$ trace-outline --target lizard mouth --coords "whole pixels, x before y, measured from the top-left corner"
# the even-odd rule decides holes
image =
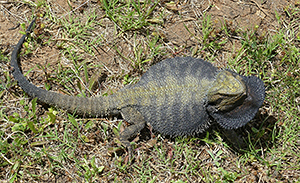
[[[242,105],[243,105],[244,102],[247,96],[248,95],[242,95],[242,94],[238,96],[235,96],[236,97],[236,101],[234,103],[224,102],[223,103],[224,99],[228,99],[228,100],[232,98],[234,96],[229,95],[224,95],[223,98],[219,98],[218,100],[211,102],[208,103],[208,107],[211,109],[208,111],[212,112],[212,111],[216,112],[221,111],[225,112],[229,112],[233,110],[236,110],[236,108]]]
[[[262,105],[264,101],[265,95],[265,89],[263,81],[258,78],[255,76],[249,76],[247,77],[241,76],[243,79],[245,83],[246,87],[246,97],[244,97],[240,100],[238,101],[238,105],[235,105],[235,107],[230,107],[230,110],[216,110],[214,106],[210,104],[208,104],[207,109],[210,115],[223,127],[227,129],[235,129],[245,125],[247,123],[254,118],[258,110]]]

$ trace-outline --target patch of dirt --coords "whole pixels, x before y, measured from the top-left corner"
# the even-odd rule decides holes
[[[192,43],[187,43],[190,33],[193,33],[193,26],[188,27],[191,32],[188,32],[183,23],[185,21],[194,20],[204,15],[204,13],[212,16],[212,18],[217,27],[221,22],[225,21],[229,22],[229,25],[235,28],[252,29],[258,26],[258,30],[262,32],[270,30],[276,30],[278,25],[275,12],[284,17],[284,10],[290,6],[288,5],[296,4],[296,1],[278,1],[280,0],[272,1],[265,1],[261,2],[252,0],[237,1],[231,0],[224,0],[204,1],[192,0],[189,4],[178,4],[178,11],[183,17],[174,16],[177,12],[171,13],[170,18],[166,23],[166,29],[163,30],[169,40],[175,44],[180,45],[185,44],[189,45]],[[16,8],[14,7],[17,3],[11,4],[1,4],[1,9],[3,13],[0,16],[0,44],[2,48],[5,45],[15,45],[20,36],[19,31],[21,30],[20,27],[13,30],[8,30],[15,27],[21,22],[28,22],[26,16],[15,16],[11,15],[6,11],[15,11],[16,15],[18,11],[27,11],[29,7],[19,6],[22,8]],[[58,2],[51,2],[58,5],[56,10],[59,16],[69,13],[70,7],[65,1],[60,1]],[[77,3],[71,3],[72,8],[75,9],[82,7],[82,1]]]
[[[290,5],[294,3],[295,5],[295,1],[282,1],[278,0],[272,1],[266,1],[244,0],[216,0],[214,1],[203,1],[199,5],[195,0],[195,6],[201,9],[197,11],[204,12],[204,11],[208,14],[212,15],[213,20],[224,20],[230,22],[232,22],[232,26],[238,28],[249,29],[253,29],[256,25],[260,31],[267,31],[271,29],[277,30],[278,26],[276,15],[275,11],[280,15],[284,14],[284,10]]]
[[[279,28],[276,17],[276,12],[281,16],[289,17],[285,13],[285,9],[296,3],[295,1],[281,0],[268,1],[248,0],[213,0],[209,1],[197,0],[191,0],[182,2],[176,1],[172,9],[166,10],[167,18],[162,26],[153,28],[151,31],[156,32],[160,35],[163,45],[168,51],[161,56],[156,57],[148,63],[141,69],[133,64],[136,58],[135,51],[137,45],[142,45],[143,48],[148,47],[142,43],[147,37],[142,33],[138,34],[138,43],[130,31],[122,34],[122,36],[116,36],[115,24],[107,18],[102,19],[103,11],[99,8],[95,10],[100,17],[103,24],[97,28],[97,34],[103,34],[107,44],[99,45],[95,45],[95,56],[78,50],[78,54],[82,54],[87,63],[94,63],[102,66],[89,69],[88,72],[89,77],[100,74],[98,89],[93,89],[93,95],[108,93],[122,88],[125,75],[129,75],[134,78],[140,77],[142,73],[135,71],[140,70],[145,70],[153,64],[165,58],[170,57],[191,55],[200,46],[199,41],[201,38],[198,34],[201,30],[201,25],[194,22],[205,15],[211,15],[215,30],[226,24],[228,30],[247,29],[251,30],[256,29],[259,34],[275,31]],[[22,57],[22,63],[23,71],[26,72],[30,69],[34,68],[27,77],[30,78],[31,82],[40,87],[44,87],[44,83],[47,81],[46,77],[51,77],[55,78],[55,72],[60,63],[65,68],[71,67],[68,59],[62,54],[56,43],[62,43],[55,36],[59,35],[59,25],[55,26],[50,25],[40,34],[45,34],[53,37],[54,42],[48,45],[40,47],[30,55]],[[20,38],[22,29],[18,26],[19,22],[28,25],[31,12],[34,8],[27,4],[14,2],[10,3],[4,3],[0,1],[0,50],[2,54],[9,56]],[[96,6],[99,1],[91,1],[87,4],[86,1],[74,1],[48,1],[56,8],[52,11],[58,18],[67,17],[70,13],[79,17],[86,11],[94,10],[92,7]],[[113,137],[109,137],[109,143],[106,141],[100,142],[96,134],[94,148],[90,148],[87,152],[95,154],[98,161],[104,164],[107,169],[112,169],[115,159],[108,157],[106,148],[114,143]],[[229,43],[224,46],[222,53],[217,55],[214,64],[219,67],[226,67],[226,59],[228,54],[233,54],[232,45],[239,46],[233,37]],[[15,96],[7,95],[10,97],[4,99],[9,107],[6,112],[10,115],[14,112],[20,113],[23,110]],[[61,174],[57,177],[49,176],[49,178],[53,180],[69,181],[70,176],[63,172],[57,172]],[[209,159],[210,155],[205,151],[206,145],[198,151],[205,152],[200,154],[199,159]],[[10,71],[9,62],[0,60],[1,70]],[[53,81],[51,90],[58,91],[62,88],[61,83]],[[246,179],[250,182],[257,180],[256,171]],[[35,65],[48,66],[44,69],[38,69]],[[80,157],[86,156],[85,152],[78,151]],[[18,94],[22,94],[22,89],[14,89]],[[1,80],[6,81],[6,77],[1,73]],[[162,2],[158,5],[164,7],[166,3]],[[200,53],[200,56],[206,57],[206,53]],[[70,169],[75,172],[79,170],[71,167]],[[235,157],[232,152],[226,152]],[[208,164],[213,167],[213,162]],[[228,164],[227,169],[232,168]],[[120,173],[117,169],[113,171]],[[73,96],[79,93],[72,93]],[[127,60],[122,57],[132,59]],[[66,45],[71,44],[67,41]],[[87,148],[86,145],[81,148]],[[120,51],[116,51],[115,47]],[[159,175],[162,177],[167,175]],[[143,53],[148,51],[143,50]]]

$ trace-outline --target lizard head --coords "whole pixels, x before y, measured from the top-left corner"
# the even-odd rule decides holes
[[[238,75],[234,73],[227,70],[223,70],[217,74],[216,78],[208,92],[208,95],[207,95],[209,103],[214,104],[215,110],[220,111],[224,111],[229,110],[237,105],[238,101],[246,96],[246,87],[242,78]]]
[[[212,85],[207,94],[208,104],[207,109],[210,115],[223,127],[228,129],[237,128],[243,126],[256,116],[255,115],[263,103],[265,96],[265,91],[264,84],[261,79],[254,76],[245,77],[237,74],[237,73],[227,70],[223,70],[218,73],[215,80]]]

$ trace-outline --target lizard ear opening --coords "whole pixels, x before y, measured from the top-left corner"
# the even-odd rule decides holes
[[[235,107],[230,110],[221,111],[214,108],[214,106],[209,104],[207,107],[207,109],[209,113],[223,128],[230,129],[235,129],[243,126],[253,119],[256,114],[258,110],[262,105],[265,97],[265,89],[264,84],[262,80],[254,76],[252,76],[246,77],[242,76],[245,83],[247,92],[247,96],[241,101],[239,101],[239,104]]]

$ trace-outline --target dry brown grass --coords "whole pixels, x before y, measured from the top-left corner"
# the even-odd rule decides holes
[[[300,99],[299,90],[300,77],[299,46],[300,39],[299,26],[299,3],[295,2],[291,4],[286,1],[276,1],[261,3],[254,1],[209,1],[190,1],[178,2],[162,1],[157,3],[145,1],[137,8],[138,3],[126,1],[116,1],[115,7],[105,8],[105,1],[26,1],[0,2],[0,46],[1,50],[0,55],[0,135],[0,179],[4,181],[29,182],[133,182],[298,182],[300,173],[299,138],[299,103]],[[203,58],[220,67],[228,67],[242,74],[259,76],[265,83],[267,93],[266,100],[255,119],[242,128],[235,131],[240,139],[245,140],[245,147],[240,148],[215,124],[205,133],[195,137],[171,139],[152,132],[147,128],[135,139],[134,160],[130,162],[127,158],[125,149],[120,146],[118,135],[126,126],[120,118],[86,119],[70,115],[61,110],[37,104],[22,91],[10,74],[9,58],[13,47],[19,40],[23,26],[27,26],[32,16],[38,16],[37,25],[28,43],[24,47],[20,57],[23,71],[35,85],[66,94],[82,96],[93,96],[110,94],[131,83],[135,83],[149,67],[165,58],[190,55]],[[7,30],[16,26],[20,22],[21,26],[13,30]]]

